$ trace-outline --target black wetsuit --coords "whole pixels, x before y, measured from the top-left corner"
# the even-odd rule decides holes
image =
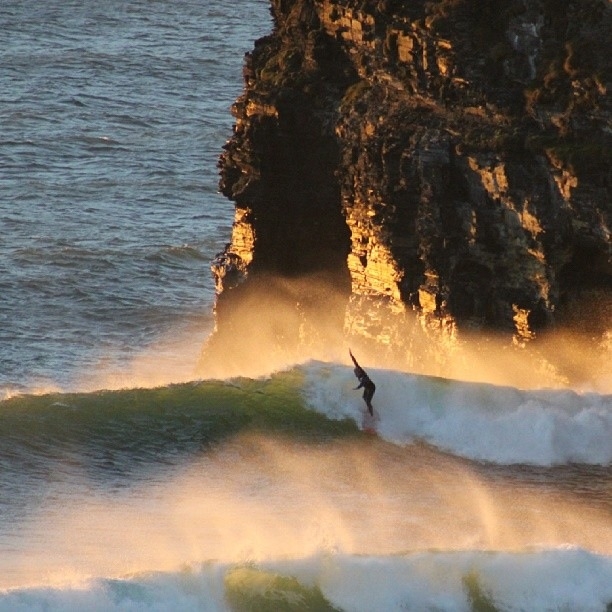
[[[365,371],[358,363],[350,350],[349,352],[352,360],[355,365],[354,372],[360,383],[355,389],[356,390],[364,387],[363,397],[369,412],[373,417],[373,408],[371,402],[376,389],[376,387]]]

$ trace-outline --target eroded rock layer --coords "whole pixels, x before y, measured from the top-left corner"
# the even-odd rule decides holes
[[[256,341],[264,326],[282,349],[292,350],[316,330],[344,329],[345,338],[367,341],[409,361],[414,328],[426,336],[456,338],[476,330],[494,330],[523,345],[557,324],[584,327],[600,348],[612,316],[610,247],[612,163],[612,4],[606,0],[409,0],[271,0],[274,32],[257,42],[244,63],[245,91],[232,108],[237,124],[220,160],[222,192],[237,205],[232,240],[213,265],[217,286],[217,329],[206,352],[239,338]],[[280,318],[276,296],[288,315]]]

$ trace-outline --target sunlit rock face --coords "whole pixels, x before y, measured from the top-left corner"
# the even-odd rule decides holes
[[[272,277],[292,280],[315,277],[329,289],[316,292],[317,309],[309,300],[308,283],[293,282],[283,296],[296,317],[280,335],[285,342],[302,343],[304,328],[315,327],[321,306],[331,327],[339,325],[349,340],[366,341],[399,355],[410,356],[414,328],[421,334],[454,339],[475,330],[494,330],[521,345],[560,323],[581,327],[590,309],[589,332],[600,346],[610,323],[612,274],[610,252],[612,161],[612,4],[606,0],[446,0],[440,1],[360,0],[271,0],[275,31],[259,41],[245,60],[245,92],[233,107],[237,126],[220,160],[222,192],[237,205],[232,240],[213,266],[218,288],[216,340],[225,333],[223,320]],[[254,322],[245,313],[225,331],[250,330]],[[255,324],[263,310],[255,307]]]

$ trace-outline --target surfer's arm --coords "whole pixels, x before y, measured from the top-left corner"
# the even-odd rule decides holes
[[[349,348],[349,353],[352,360],[355,366],[358,368],[360,367],[357,361],[350,350]]]
[[[364,386],[364,382],[361,382],[358,386],[353,389],[356,390],[357,390],[363,387]]]

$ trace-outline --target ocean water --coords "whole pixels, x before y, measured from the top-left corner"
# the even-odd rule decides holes
[[[243,54],[272,27],[266,2],[88,0],[40,3],[6,0],[0,7],[0,384],[0,610],[211,610],[481,611],[504,610],[606,611],[612,607],[612,395],[567,387],[530,389],[420,375],[363,363],[377,384],[375,434],[365,433],[363,406],[347,355],[326,361],[308,359],[259,376],[206,380],[196,369],[198,354],[212,326],[213,286],[208,265],[230,236],[233,207],[218,194],[216,160],[233,126],[229,108],[240,92]]]
[[[255,39],[270,32],[270,17],[265,0],[250,0],[235,7],[219,1],[52,0],[37,3],[6,0],[0,4],[0,228],[0,389],[65,388],[83,382],[83,377],[107,366],[122,370],[145,347],[169,338],[196,338],[200,346],[208,331],[214,290],[208,263],[229,238],[233,212],[231,204],[218,194],[217,160],[223,144],[231,134],[230,105],[242,90],[242,58]]]

